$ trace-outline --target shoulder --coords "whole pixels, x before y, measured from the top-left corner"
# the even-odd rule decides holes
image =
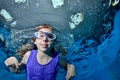
[[[29,56],[31,52],[32,51],[27,51],[24,56]]]
[[[24,55],[21,62],[22,64],[26,64],[30,55],[31,51],[27,51]]]

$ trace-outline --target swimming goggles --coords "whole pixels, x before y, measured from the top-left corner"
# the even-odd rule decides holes
[[[52,40],[56,39],[56,35],[54,33],[50,32],[38,31],[39,32],[35,32],[34,34],[36,38],[40,38],[41,39],[45,37],[45,36],[49,39],[47,40]]]

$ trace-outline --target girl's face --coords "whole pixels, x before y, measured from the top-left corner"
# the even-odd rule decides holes
[[[37,39],[36,37],[35,43],[38,49],[39,50],[43,52],[46,52],[50,51],[53,46],[54,43],[54,39],[52,38],[56,38],[55,34],[53,34],[51,29],[47,28],[42,28],[36,33]]]

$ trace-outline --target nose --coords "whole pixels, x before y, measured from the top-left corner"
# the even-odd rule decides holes
[[[49,41],[47,36],[46,34],[43,38],[43,39],[45,42]]]

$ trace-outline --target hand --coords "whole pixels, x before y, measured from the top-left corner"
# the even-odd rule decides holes
[[[5,62],[4,62],[6,66],[10,66],[15,68],[18,69],[19,68],[19,64],[17,59],[15,57],[11,57],[7,59],[6,58]]]
[[[67,67],[67,71],[66,80],[69,80],[70,78],[75,76],[76,75],[75,66],[71,64],[68,64]]]

